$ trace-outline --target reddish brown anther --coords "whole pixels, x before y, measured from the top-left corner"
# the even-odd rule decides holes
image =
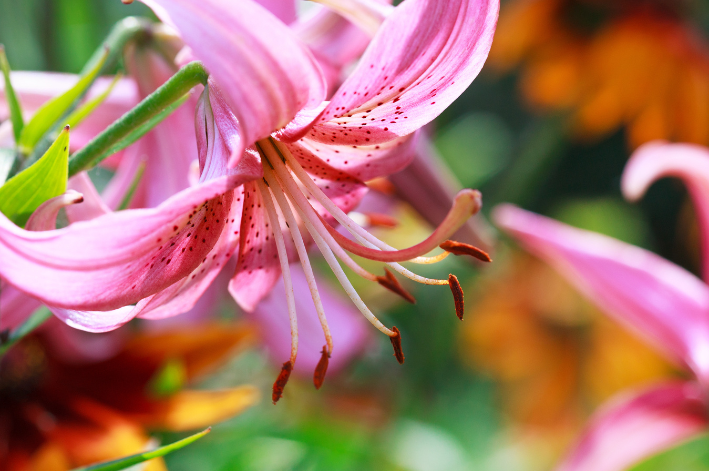
[[[385,267],[385,276],[378,276],[377,279],[378,283],[393,292],[399,295],[410,303],[415,304],[416,302],[415,298],[402,287],[394,275]]]
[[[282,396],[285,387],[287,383],[292,371],[293,365],[291,361],[286,361],[283,365],[280,373],[273,385],[272,400],[274,405],[279,401]]]
[[[461,321],[463,320],[464,312],[464,293],[460,284],[456,276],[450,273],[449,278],[449,285],[453,295],[455,303],[456,314]]]
[[[397,327],[392,327],[392,330],[396,335],[390,338],[394,351],[394,355],[399,363],[399,364],[403,364],[405,359],[402,348],[401,341],[401,336],[400,332]]]
[[[319,390],[323,384],[328,367],[330,355],[326,345],[322,350],[322,355],[315,369],[313,380],[315,388]]]
[[[398,220],[392,217],[385,214],[375,213],[365,213],[369,225],[375,227],[380,227],[393,228],[398,226],[399,222]]]
[[[467,244],[450,240],[447,240],[439,246],[442,249],[455,255],[469,255],[483,262],[491,262],[492,260],[490,256],[484,251],[474,246]]]

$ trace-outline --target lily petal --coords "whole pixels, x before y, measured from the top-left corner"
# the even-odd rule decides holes
[[[131,207],[155,207],[173,195],[189,187],[188,175],[191,164],[197,154],[197,146],[194,132],[195,120],[196,94],[189,99],[134,145],[134,149],[127,150],[124,159],[129,157],[145,163],[144,173],[131,203]],[[126,55],[126,66],[137,85],[140,98],[145,98],[170,78],[176,71],[176,67],[166,62],[157,52],[143,48],[133,48]]]
[[[0,317],[0,332],[8,329],[11,331],[18,327],[37,309],[42,306],[40,302],[26,295],[12,286],[0,280],[0,311],[2,315]]]
[[[709,280],[709,149],[700,146],[688,144],[670,144],[662,142],[653,142],[644,145],[637,149],[629,161],[624,171],[622,181],[622,190],[625,197],[633,201],[640,199],[652,183],[662,177],[672,176],[680,178],[685,184],[691,196],[698,217],[701,234],[703,257],[703,272],[705,281]]]
[[[331,136],[336,136],[337,143],[355,145],[376,144],[409,134],[431,121],[453,102],[470,84],[482,68],[490,49],[498,16],[499,0],[408,0],[398,6],[384,22],[355,70],[336,93],[308,135],[315,140],[330,142]],[[301,137],[306,128],[288,135],[289,140]]]
[[[236,197],[243,199],[244,208],[241,223],[240,233],[239,256],[235,275],[229,285],[229,291],[240,306],[247,311],[252,311],[261,300],[270,292],[281,276],[281,269],[271,223],[268,219],[259,190],[255,183],[246,183],[243,188],[243,194]],[[281,230],[280,225],[274,229]]]
[[[314,56],[317,60],[327,80],[328,86],[328,96],[335,92],[341,83],[344,68],[351,64],[361,56],[372,38],[354,25],[336,13],[326,8],[322,8],[313,15],[291,25],[294,34],[309,47]]]
[[[25,226],[27,231],[44,231],[56,229],[56,220],[60,209],[75,204],[83,202],[83,195],[76,191],[70,189],[63,194],[48,200],[43,203],[33,212]]]
[[[415,157],[416,138],[412,134],[379,145],[355,146],[338,145],[330,143],[324,143],[308,138],[304,138],[291,145],[291,151],[295,156],[300,156],[301,164],[303,159],[310,159],[314,162],[319,162],[318,165],[330,167],[363,181],[367,181],[378,177],[391,175],[405,168]]]
[[[142,0],[165,22],[177,29],[195,56],[202,61],[222,88],[226,101],[234,112],[242,129],[243,145],[233,153],[232,162],[239,158],[245,147],[281,128],[290,122],[301,109],[317,107],[325,97],[326,84],[318,65],[310,53],[293,35],[289,28],[264,8],[250,0],[235,2],[227,0],[206,0],[196,3],[190,0]]]
[[[596,414],[580,441],[569,456],[558,469],[558,471],[622,471],[640,461],[705,431],[709,422],[701,388],[695,383],[669,383],[637,393],[622,395],[606,406]]]
[[[709,382],[709,287],[689,272],[650,252],[599,234],[577,229],[509,205],[497,207],[493,217],[498,226],[514,237],[528,250],[562,272],[570,282],[608,314],[640,334],[670,359],[692,370],[702,382]]]
[[[224,177],[181,192],[157,208],[125,211],[109,214],[89,221],[79,222],[55,231],[33,232],[22,230],[0,214],[0,275],[12,285],[50,305],[70,309],[109,310],[132,304],[169,286],[191,273],[212,249],[226,223],[226,215],[231,202],[231,189],[252,177],[245,175],[240,179],[233,177]],[[181,253],[183,247],[191,250]]]
[[[289,24],[295,21],[297,17],[296,10],[295,0],[257,0],[255,1],[267,9],[285,24]]]
[[[258,402],[260,395],[258,389],[252,386],[244,386],[225,390],[191,390],[178,392],[160,403],[157,409],[146,422],[152,427],[175,431],[185,431],[205,427],[228,419],[240,413]]]

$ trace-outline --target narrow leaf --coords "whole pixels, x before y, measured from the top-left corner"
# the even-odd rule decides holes
[[[0,345],[0,357],[6,353],[11,347],[24,337],[33,331],[51,317],[52,315],[51,311],[45,307],[41,307],[34,312],[27,320],[16,329],[10,333],[8,337]]]
[[[15,159],[15,152],[11,149],[0,148],[0,186],[2,186],[7,179],[12,169]]]
[[[67,187],[68,170],[69,127],[67,125],[48,150],[36,163],[7,181],[0,189],[0,211],[18,226],[24,226],[32,213],[45,201],[65,192]]]
[[[72,471],[119,471],[148,460],[164,456],[180,449],[200,439],[211,431],[211,427],[203,431],[181,440],[149,452],[132,455],[121,459],[85,467],[75,469]]]
[[[23,129],[18,141],[18,147],[21,153],[25,155],[29,155],[35,146],[46,133],[57,125],[57,121],[61,119],[70,109],[74,104],[88,89],[95,79],[101,69],[108,54],[104,54],[104,58],[100,61],[70,89],[63,94],[45,103],[35,114]]]
[[[123,75],[119,73],[114,78],[114,79],[107,89],[98,96],[87,102],[75,110],[66,120],[66,124],[73,128],[77,126],[97,108],[110,94]]]
[[[24,127],[24,122],[21,107],[11,82],[10,75],[10,67],[5,52],[4,47],[0,44],[0,68],[4,77],[6,100],[8,104],[10,114],[10,118],[13,128],[15,142],[18,142],[22,131]]]
[[[137,128],[110,148],[95,161],[97,163],[110,156],[126,148],[134,143],[150,131],[166,118],[189,98],[189,94],[185,94],[185,95],[173,103],[158,114]]]
[[[118,206],[117,210],[123,210],[127,209],[131,202],[141,180],[145,170],[146,165],[145,162],[141,162],[139,166],[128,190],[121,201],[120,205]]]

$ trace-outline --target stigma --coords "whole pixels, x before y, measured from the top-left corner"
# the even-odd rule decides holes
[[[284,281],[291,331],[291,354],[273,387],[273,404],[280,399],[297,357],[298,347],[298,324],[285,237],[290,236],[303,269],[323,332],[325,343],[320,360],[314,374],[314,384],[318,389],[322,386],[333,347],[332,338],[305,244],[304,233],[310,236],[349,298],[365,318],[381,332],[390,338],[396,359],[401,363],[405,362],[400,331],[395,327],[388,328],[374,315],[361,298],[347,277],[341,265],[345,265],[357,275],[386,288],[412,304],[416,300],[399,282],[394,272],[420,284],[449,286],[454,297],[456,315],[463,320],[463,290],[454,274],[447,279],[434,279],[420,276],[399,263],[429,264],[438,263],[450,255],[468,255],[485,262],[491,261],[487,253],[476,247],[448,239],[470,218],[480,210],[482,204],[480,192],[474,190],[464,189],[456,196],[453,205],[443,222],[423,242],[404,249],[397,249],[388,245],[367,231],[333,202],[313,180],[284,144],[271,137],[257,142],[256,146],[263,165],[263,179],[257,183],[273,233]],[[353,260],[351,254],[385,264],[383,276],[370,273]],[[351,235],[351,239],[339,232],[313,208],[313,200]],[[441,254],[430,257],[425,255],[439,247],[444,250]],[[282,227],[288,230],[277,230]]]

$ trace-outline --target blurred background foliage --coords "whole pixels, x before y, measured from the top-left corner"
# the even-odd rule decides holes
[[[293,379],[282,402],[276,407],[265,401],[238,417],[215,427],[208,438],[167,458],[170,471],[391,470],[429,471],[550,469],[572,442],[591,410],[619,389],[677,375],[670,366],[584,301],[548,268],[503,243],[496,250],[493,265],[482,270],[459,259],[437,265],[422,275],[444,277],[455,271],[466,287],[468,312],[462,325],[453,314],[453,301],[437,289],[412,289],[419,302],[414,306],[383,300],[377,291],[362,290],[365,300],[403,333],[406,362],[402,367],[392,360],[388,343],[377,338],[360,358],[316,392],[307,380]],[[463,184],[483,191],[486,213],[499,202],[513,202],[525,208],[645,247],[697,273],[698,263],[697,227],[684,188],[670,179],[657,182],[639,204],[627,203],[620,194],[620,176],[633,147],[650,138],[678,139],[683,133],[670,131],[690,118],[695,126],[706,125],[692,137],[703,143],[709,130],[709,85],[706,46],[709,35],[709,3],[705,0],[509,0],[504,3],[492,57],[472,86],[430,127],[435,147]],[[142,4],[124,5],[117,0],[0,0],[0,37],[13,69],[78,72],[115,22],[126,15],[150,15]],[[622,98],[611,96],[604,106],[594,104],[592,94],[614,88],[594,82],[590,69],[604,80],[622,82],[624,73],[637,79],[647,64],[637,63],[638,70],[598,69],[590,52],[607,32],[630,17],[634,22],[625,36],[606,38],[608,51],[646,51],[655,67],[646,74],[668,76],[662,85],[636,83],[640,90],[630,111],[617,109]],[[203,385],[207,387],[254,383],[267,393],[278,369],[260,348],[253,348],[234,359]],[[704,437],[662,454],[635,468],[639,470],[709,470],[709,438]],[[381,235],[396,243],[428,229],[404,203],[397,203],[396,214],[402,225]],[[672,28],[674,38],[681,41],[681,32],[699,43],[699,51],[668,57],[662,35],[655,34],[659,23]],[[695,71],[698,110],[681,111],[682,98],[672,95],[685,87],[678,69]],[[234,318],[235,306],[225,306],[224,316]],[[162,434],[163,442],[179,436]],[[657,125],[657,112],[667,125]]]

